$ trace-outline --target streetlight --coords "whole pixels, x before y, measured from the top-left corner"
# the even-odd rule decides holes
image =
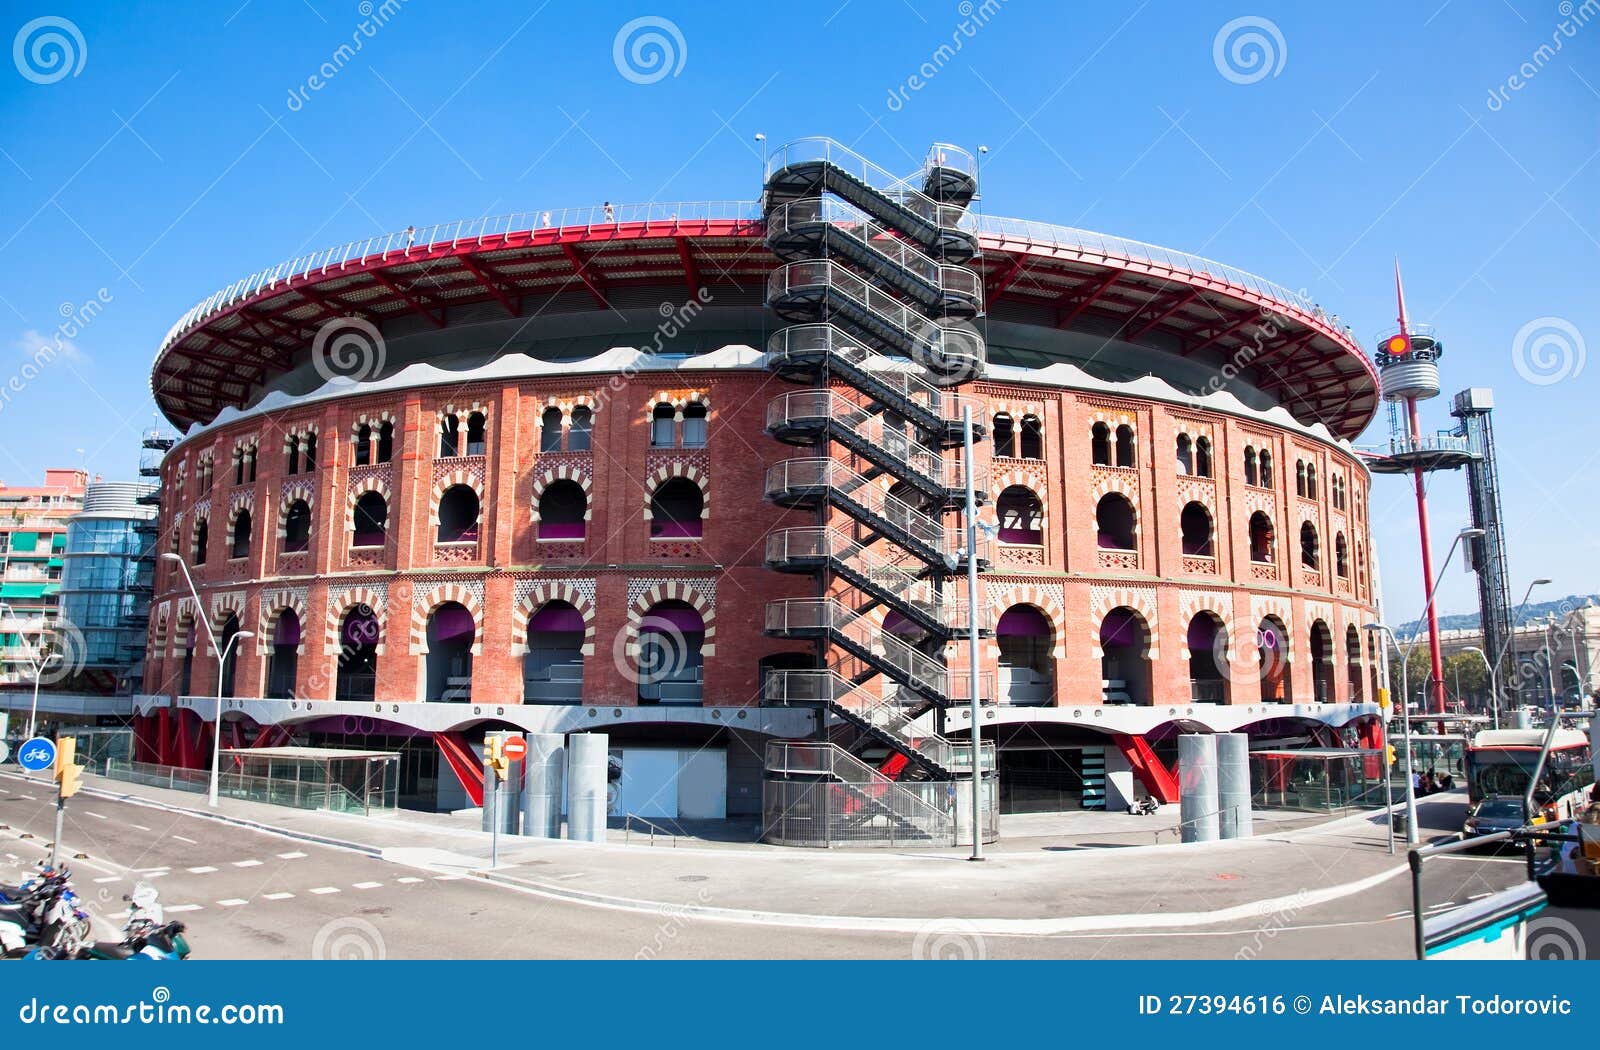
[[[222,703],[223,699],[224,673],[228,656],[238,640],[256,636],[250,631],[239,631],[234,633],[225,645],[219,646],[208,617],[203,614],[203,606],[187,566],[180,555],[172,552],[162,553],[162,560],[174,562],[178,565],[196,605],[196,618],[204,624],[207,636],[218,659],[216,699],[211,771],[208,798],[208,804],[212,807],[218,806],[220,763]]]
[[[1577,705],[1581,710],[1582,704],[1582,686],[1576,661],[1566,662],[1561,665],[1563,670],[1570,668],[1574,676],[1575,684],[1575,696]],[[1564,685],[1562,691],[1562,697],[1564,701]]]
[[[1554,627],[1554,614],[1550,614],[1543,633],[1545,642],[1544,650],[1547,690],[1550,701],[1551,709],[1553,713],[1560,709],[1562,697],[1558,692],[1554,678],[1554,667],[1552,654],[1551,633]]]
[[[1402,716],[1402,729],[1405,739],[1405,791],[1406,839],[1408,846],[1418,844],[1416,802],[1413,775],[1412,744],[1409,717],[1409,702],[1408,653],[1401,648],[1392,629],[1381,623],[1373,622],[1364,625],[1365,629],[1381,631],[1399,654],[1402,662],[1401,710]]]
[[[1411,647],[1413,651],[1420,640],[1423,623],[1427,621],[1440,585],[1457,548],[1463,540],[1478,539],[1487,535],[1484,529],[1473,527],[1464,527],[1456,535],[1437,576],[1430,587],[1425,605],[1412,638]],[[1430,676],[1436,679],[1439,704],[1439,714],[1444,714],[1442,699],[1443,689],[1442,678],[1431,675],[1432,669],[1430,665]],[[1395,644],[1398,650],[1398,640]]]
[[[1483,660],[1489,674],[1493,715],[1493,725],[1495,729],[1500,729],[1499,704],[1499,697],[1497,685],[1495,665],[1491,663],[1486,653],[1481,648],[1472,646],[1464,646],[1461,651],[1475,653]]]
[[[1494,663],[1494,667],[1491,672],[1492,676],[1497,672],[1507,652],[1515,649],[1515,633],[1520,622],[1521,615],[1531,595],[1532,590],[1536,587],[1551,584],[1551,580],[1547,578],[1539,578],[1532,581],[1528,587],[1512,619],[1510,632],[1502,646],[1501,650]],[[1518,689],[1519,706],[1520,708],[1521,688],[1520,683]]]
[[[60,653],[52,652],[45,652],[41,660],[38,650],[33,647],[21,644],[22,635],[20,631],[14,630],[19,642],[18,648],[24,653],[34,678],[31,710],[27,738],[31,740],[36,734],[37,711],[42,674],[52,661],[58,661],[62,658]],[[5,610],[5,616],[14,622],[16,615],[14,608],[7,603],[0,603],[0,609]]]

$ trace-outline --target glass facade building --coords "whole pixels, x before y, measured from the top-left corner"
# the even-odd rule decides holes
[[[139,662],[145,638],[154,562],[151,547],[153,537],[138,525],[153,518],[156,508],[137,502],[139,497],[153,490],[153,486],[137,483],[107,482],[92,484],[85,495],[84,510],[70,520],[66,535],[61,597],[62,627],[81,635],[82,669],[88,673],[110,673],[120,680]]]

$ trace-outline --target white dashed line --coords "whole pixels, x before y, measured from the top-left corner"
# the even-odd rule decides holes
[[[176,840],[191,844],[198,844],[197,840],[196,840],[180,835],[175,834],[171,836]]]
[[[165,906],[164,911],[168,913],[178,913],[202,910],[202,906],[193,904],[182,904],[176,905]]]
[[[128,826],[134,829],[146,832],[150,832],[152,829],[146,826],[134,823],[130,823]]]
[[[434,876],[434,881],[456,881],[460,880],[461,876],[448,874]]]
[[[19,793],[17,796],[18,798],[27,800],[31,801],[35,800],[35,797],[27,794],[23,794]]]
[[[248,868],[262,865],[261,860],[249,859],[245,860],[232,862],[232,865],[239,868]]]
[[[212,866],[198,866],[188,868],[187,871],[192,874],[206,874],[216,872],[218,869]]]
[[[382,882],[367,881],[354,884],[354,888],[359,889],[370,889],[382,887]]]
[[[307,857],[307,853],[296,851],[281,853],[277,854],[277,858],[284,860],[301,859]]]
[[[273,901],[292,899],[295,895],[289,892],[277,892],[263,895],[263,899]]]
[[[402,884],[414,884],[422,882],[423,880],[419,878],[410,876],[396,878],[396,882]]]
[[[83,811],[89,816],[99,819],[104,820],[109,820],[105,815],[92,811]]]
[[[1482,892],[1484,893],[1473,894],[1468,897],[1468,901],[1481,899],[1493,895],[1489,892]]]
[[[217,901],[218,905],[224,907],[235,907],[244,905],[248,902],[244,899],[232,898]]]
[[[92,881],[96,884],[106,884],[121,881],[121,876],[108,876],[104,877],[96,878]]]
[[[319,895],[333,894],[341,892],[339,888],[335,887],[324,887],[312,888],[308,891],[312,894]]]

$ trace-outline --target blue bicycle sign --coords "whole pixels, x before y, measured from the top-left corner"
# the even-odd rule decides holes
[[[18,752],[18,763],[24,769],[31,772],[40,772],[52,768],[56,760],[56,747],[52,741],[43,737],[35,737],[28,740],[21,745]]]

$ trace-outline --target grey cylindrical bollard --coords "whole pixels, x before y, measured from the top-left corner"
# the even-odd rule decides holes
[[[1241,732],[1216,735],[1219,830],[1221,839],[1248,838],[1253,835],[1252,795],[1249,764],[1249,737]]]
[[[609,736],[601,733],[575,733],[568,740],[568,838],[577,841],[604,842],[606,837]]]
[[[522,832],[525,836],[559,839],[564,798],[565,740],[561,734],[530,734],[527,739],[528,753],[524,763],[525,769],[522,799],[523,822]]]
[[[1181,840],[1186,843],[1215,841],[1219,837],[1217,762],[1217,745],[1215,736],[1207,734],[1186,734],[1179,737],[1179,761]]]

